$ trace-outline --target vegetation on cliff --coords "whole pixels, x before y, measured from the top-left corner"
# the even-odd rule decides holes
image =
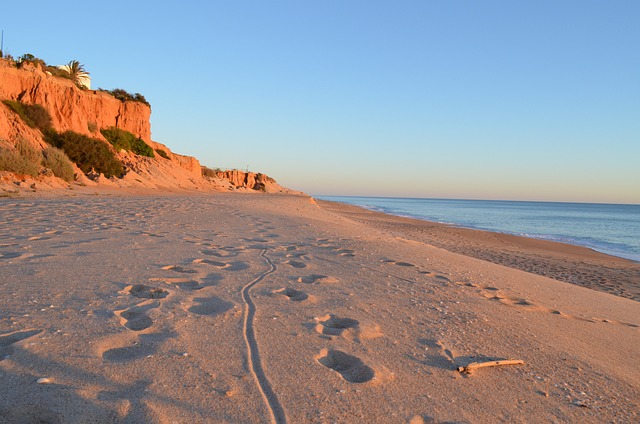
[[[158,152],[158,155],[164,158],[170,160],[170,158],[168,154],[164,150],[160,149],[154,149],[157,154]]]
[[[209,168],[205,166],[201,166],[203,178],[204,177],[211,178],[215,178],[217,177],[217,173],[221,171],[219,168],[213,169]]]
[[[39,129],[43,135],[44,140],[53,147],[34,153],[35,148],[25,142],[17,143],[15,149],[3,148],[0,169],[25,175],[38,176],[42,167],[52,170],[53,174],[68,181],[73,178],[73,168],[70,163],[69,158],[85,173],[93,171],[102,173],[107,177],[115,176],[120,177],[124,172],[124,166],[107,144],[100,140],[70,131],[59,133],[52,128],[51,117],[48,111],[40,105],[30,105],[15,101],[6,100],[2,102],[13,111],[30,127]],[[136,145],[138,150],[145,150],[144,145],[153,155],[153,150],[140,139]],[[140,148],[140,143],[145,144]],[[127,133],[134,138],[133,134]],[[14,165],[9,164],[13,161]]]
[[[0,58],[8,61],[13,64],[18,68],[22,68],[28,64],[35,66],[39,66],[45,72],[56,77],[68,79],[74,82],[77,87],[81,89],[86,89],[84,83],[85,79],[89,77],[90,74],[79,61],[73,60],[62,66],[56,66],[48,65],[44,60],[29,53],[24,54],[16,59],[9,55],[3,55],[0,50]],[[127,101],[140,102],[150,107],[150,104],[142,94],[138,93],[132,94],[123,89],[118,88],[111,90],[99,88],[97,91],[108,93],[117,99],[124,102]]]
[[[140,138],[129,132],[115,127],[109,127],[111,128],[102,129],[100,132],[115,149],[118,150],[124,149],[126,151],[130,151],[139,155],[153,158],[155,157],[153,148],[152,148]]]
[[[45,132],[45,140],[50,144],[63,150],[70,159],[75,162],[80,169],[86,174],[93,172],[103,173],[107,178],[114,177],[121,177],[124,172],[124,167],[121,161],[116,158],[109,146],[100,140],[70,131],[59,133],[53,130],[49,130]]]
[[[41,174],[48,175],[52,174],[68,182],[74,179],[75,173],[71,162],[64,152],[54,147],[50,146],[41,151],[28,142],[24,139],[19,139],[14,146],[0,140],[0,171],[7,171],[17,174],[30,176],[35,178]]]
[[[26,175],[36,178],[39,174],[43,157],[41,152],[23,139],[19,139],[14,146],[0,140],[0,171],[6,171],[21,175]]]
[[[9,107],[14,112],[31,128],[37,128],[41,130],[45,130],[52,127],[52,120],[48,111],[40,105],[34,104],[35,105],[25,104],[17,101],[7,100],[3,100],[3,103]]]
[[[91,75],[85,70],[84,65],[80,64],[77,60],[71,60],[63,69],[68,73],[71,80],[78,86],[81,88],[84,88],[83,81]]]
[[[47,169],[52,171],[53,175],[68,182],[74,180],[75,176],[75,171],[69,158],[64,151],[52,146],[48,146],[42,151],[43,159],[42,163],[46,170]]]
[[[98,91],[106,92],[106,93],[110,94],[117,99],[123,102],[127,101],[131,101],[143,103],[150,107],[150,104],[142,94],[138,93],[132,94],[123,89],[116,88],[112,90],[98,89]]]

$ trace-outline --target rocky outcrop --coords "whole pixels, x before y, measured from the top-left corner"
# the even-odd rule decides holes
[[[277,185],[275,180],[263,174],[259,173],[247,172],[236,170],[228,170],[224,171],[218,171],[215,175],[219,178],[227,180],[236,188],[244,188],[263,191],[270,191],[267,189]]]

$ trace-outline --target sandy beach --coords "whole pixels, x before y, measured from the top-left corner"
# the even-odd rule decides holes
[[[82,196],[58,198],[0,199],[0,423],[269,423],[420,423],[637,422],[640,418],[640,281],[638,264],[577,247],[398,218],[300,196],[219,193],[208,195],[139,196]],[[461,373],[457,367],[500,360],[522,360],[522,365],[500,365]]]

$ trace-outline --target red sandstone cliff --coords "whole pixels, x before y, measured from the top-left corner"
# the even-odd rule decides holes
[[[68,130],[83,134],[101,138],[98,130],[114,126],[130,132],[143,139],[147,143],[151,141],[150,116],[150,107],[143,103],[129,101],[123,102],[104,92],[89,90],[81,90],[70,80],[49,75],[42,71],[40,67],[27,64],[18,70],[12,63],[5,60],[0,60],[0,99],[16,100],[29,104],[39,104],[46,108],[51,115],[54,128],[61,132]]]
[[[276,182],[275,180],[263,174],[259,173],[247,172],[236,170],[228,170],[224,171],[220,171],[216,172],[216,177],[227,180],[236,188],[246,188],[254,190],[266,191],[277,190],[277,187],[281,188]]]
[[[133,187],[193,189],[246,190],[269,192],[290,192],[266,175],[239,171],[222,171],[212,178],[203,179],[201,165],[196,158],[173,153],[167,146],[151,140],[150,118],[151,108],[144,103],[132,101],[121,101],[106,92],[79,89],[72,81],[53,76],[43,71],[39,65],[25,64],[19,69],[11,62],[0,58],[0,100],[15,100],[27,104],[40,104],[50,113],[54,129],[59,132],[71,131],[100,139],[107,143],[99,130],[106,128],[116,127],[127,131],[142,139],[153,148],[164,151],[168,160],[158,155],[154,158],[143,157],[123,151],[115,153],[128,170],[123,178],[108,180],[103,177],[93,176],[96,181],[119,187]],[[0,103],[0,142],[14,144],[19,139],[26,140],[33,145],[42,148],[47,147],[40,131],[29,127],[6,106]],[[80,181],[84,184],[91,182],[77,169]]]

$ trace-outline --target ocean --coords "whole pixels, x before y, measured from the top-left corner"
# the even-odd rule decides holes
[[[534,238],[557,241],[586,247],[603,253],[640,262],[640,205],[599,204],[544,202],[432,199],[365,197],[327,196],[315,196],[320,199],[356,205],[372,210],[394,215],[414,218],[464,227],[505,233]]]

